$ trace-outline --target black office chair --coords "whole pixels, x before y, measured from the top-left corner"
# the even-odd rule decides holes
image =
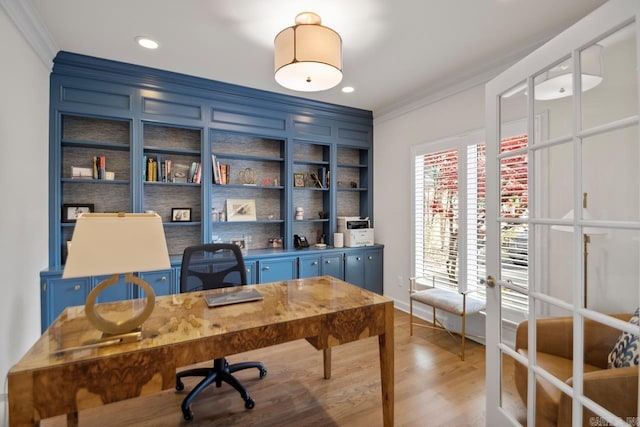
[[[180,278],[180,293],[244,285],[247,284],[246,273],[242,254],[239,247],[234,244],[206,244],[195,246],[187,247],[183,254]],[[185,388],[181,378],[189,376],[200,376],[204,377],[186,397],[181,406],[183,413],[184,419],[188,421],[193,419],[193,414],[190,408],[190,404],[197,395],[208,386],[215,382],[217,387],[221,387],[222,381],[228,383],[238,391],[245,402],[245,408],[250,409],[254,408],[255,402],[244,387],[232,374],[237,371],[250,368],[257,368],[260,372],[260,378],[264,378],[268,372],[260,362],[247,362],[230,365],[226,358],[214,359],[213,367],[192,369],[180,372],[176,376],[176,390],[180,391]]]

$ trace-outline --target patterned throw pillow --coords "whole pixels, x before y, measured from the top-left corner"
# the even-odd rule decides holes
[[[627,332],[623,332],[608,357],[608,368],[618,368],[623,367],[638,366],[640,361],[640,340],[638,335],[634,335]],[[629,322],[636,325],[640,325],[640,306],[635,312]]]

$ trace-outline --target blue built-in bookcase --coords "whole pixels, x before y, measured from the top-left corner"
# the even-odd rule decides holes
[[[252,284],[319,274],[331,274],[382,293],[382,247],[352,248],[332,248],[338,216],[369,217],[373,226],[373,185],[372,112],[330,104],[165,71],[60,51],[54,60],[50,86],[49,266],[41,275],[43,330],[66,306],[83,304],[87,294],[100,278],[61,279],[67,244],[74,232],[73,213],[78,205],[99,212],[134,212],[155,211],[162,217],[173,269],[145,274],[159,294],[177,292],[180,259],[184,248],[193,244],[244,239],[247,247],[246,258]],[[224,213],[229,199],[255,200],[256,220],[212,221],[212,210]],[[294,249],[294,235],[305,235],[313,243],[323,235],[327,248]],[[114,285],[103,301],[138,297],[134,288]],[[229,170],[227,185],[216,184],[212,156]],[[105,179],[93,178],[93,157],[105,160]],[[172,208],[190,208],[189,221],[172,222]],[[192,164],[200,167],[199,179],[189,180]],[[304,219],[296,219],[296,206],[304,208]],[[325,184],[321,188],[315,184],[314,174]],[[251,186],[243,176],[256,176]],[[149,174],[155,161],[158,173]],[[172,169],[167,175],[167,159]]]

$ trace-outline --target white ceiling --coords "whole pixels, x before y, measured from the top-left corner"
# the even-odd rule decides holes
[[[603,4],[605,0],[394,0],[151,0],[30,0],[58,49],[157,68],[250,87],[370,110],[376,115],[430,94],[487,70],[514,60]],[[343,40],[343,82],[337,88],[315,93],[298,93],[280,87],[273,79],[273,38],[280,30],[294,24],[295,14],[306,10],[314,11],[321,16],[323,24],[339,32]],[[133,38],[140,35],[153,36],[161,45],[156,51],[145,50],[136,45]],[[345,85],[354,86],[355,93],[344,94],[339,89]]]

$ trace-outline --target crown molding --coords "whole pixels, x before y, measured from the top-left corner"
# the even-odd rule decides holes
[[[48,70],[52,69],[54,58],[59,49],[51,34],[41,18],[31,0],[0,0],[0,5],[11,19]]]
[[[429,105],[477,86],[485,84],[503,71],[541,46],[556,34],[549,34],[543,38],[514,50],[496,59],[492,60],[472,69],[456,74],[449,78],[441,81],[435,85],[431,85],[428,89],[420,91],[411,96],[404,98],[400,101],[374,111],[374,124],[393,119]]]

